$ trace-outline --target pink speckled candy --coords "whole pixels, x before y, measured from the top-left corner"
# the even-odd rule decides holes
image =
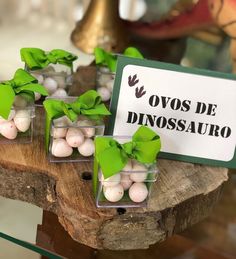
[[[51,151],[52,155],[54,155],[56,157],[66,157],[70,156],[73,152],[73,148],[69,146],[65,139],[54,139],[52,145]]]
[[[78,148],[78,150],[81,155],[86,157],[91,156],[93,155],[95,151],[95,147],[94,143],[92,139],[87,138]]]
[[[67,132],[67,128],[63,128],[55,127],[52,129],[52,133],[51,134],[53,138],[62,138],[66,137]]]
[[[125,166],[122,170],[123,173],[123,171],[128,173],[125,174],[127,174],[132,171],[132,161],[130,158]]]
[[[60,88],[58,89],[50,96],[55,97],[63,98],[68,96],[67,92],[63,89]]]
[[[25,132],[29,129],[31,122],[30,111],[28,110],[17,110],[15,116],[13,120],[14,120],[15,125],[19,131],[24,132]]]
[[[128,190],[132,184],[132,180],[130,179],[129,175],[122,174],[121,179],[121,185],[123,186],[124,190]]]
[[[103,192],[106,199],[111,202],[117,202],[122,199],[122,198],[124,194],[124,190],[121,184],[117,184],[117,185],[110,187],[103,187]]]
[[[106,102],[106,101],[110,100],[111,96],[111,94],[109,90],[105,87],[99,87],[97,90],[98,93],[101,97],[102,101]]]
[[[69,128],[67,133],[66,136],[66,140],[68,144],[72,147],[77,147],[81,146],[84,141],[84,136],[81,130],[77,128]]]
[[[116,174],[108,178],[104,179],[104,178],[103,174],[101,177],[101,181],[103,186],[108,187],[114,186],[120,183],[121,179],[121,175],[120,174]]]
[[[56,82],[53,78],[49,77],[45,79],[43,83],[44,87],[49,91],[47,92],[51,95],[52,94],[57,90],[58,86],[57,81]]]
[[[95,128],[92,126],[94,126],[94,122],[93,122],[89,120],[78,120],[77,125],[83,128],[80,128],[80,129],[83,133],[85,137],[90,138],[94,136],[95,134]],[[84,126],[88,126],[89,127],[84,127]]]
[[[142,202],[147,198],[148,194],[148,190],[145,184],[143,183],[135,183],[130,187],[129,192],[129,196],[132,201],[137,203]]]
[[[133,166],[132,171],[134,171],[130,173],[130,179],[135,182],[144,182],[147,177],[147,168],[142,164],[135,161],[133,162]]]
[[[14,122],[12,121],[7,121],[0,124],[0,134],[6,138],[9,139],[15,139],[17,136],[17,129]]]

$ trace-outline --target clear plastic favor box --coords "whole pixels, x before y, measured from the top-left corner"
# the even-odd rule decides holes
[[[49,94],[49,96],[63,98],[67,97],[69,93],[69,88],[71,87],[72,83],[72,74],[73,72],[71,68],[60,64],[50,64],[49,66],[43,69],[35,70],[30,70],[26,65],[26,71],[27,71],[38,80],[38,82],[44,86],[47,90]],[[43,100],[46,98],[38,94],[36,94],[35,98],[36,104],[42,105]]]
[[[126,166],[117,174],[111,177],[104,179],[101,169],[97,163],[94,164],[94,169],[97,173],[93,174],[98,176],[93,182],[96,194],[96,207],[105,207],[109,208],[114,207],[118,208],[119,207],[146,207],[150,196],[153,183],[157,180],[158,174],[159,172],[157,167],[156,162],[152,164],[142,164],[135,160],[129,160]],[[120,143],[121,143],[120,139],[124,140],[124,138],[114,137]],[[126,137],[124,142],[129,142]]]
[[[95,136],[103,136],[105,127],[103,120],[93,120],[84,115],[79,115],[77,121],[71,122],[66,116],[56,119],[52,121],[50,133],[49,154],[49,162],[75,162],[92,161],[95,149],[94,141]],[[68,103],[75,101],[76,97],[67,97],[67,98],[60,99]],[[52,97],[46,98],[51,99]]]

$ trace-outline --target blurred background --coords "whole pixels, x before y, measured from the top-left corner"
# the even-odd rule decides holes
[[[12,77],[16,69],[22,66],[19,53],[19,49],[23,47],[37,47],[47,50],[55,48],[61,48],[73,52],[79,56],[76,66],[89,64],[94,60],[93,56],[78,49],[71,41],[71,34],[76,26],[76,22],[82,20],[91,0],[0,0],[0,80],[6,80]],[[209,218],[181,234],[172,238],[160,245],[156,245],[145,251],[115,252],[105,252],[100,254],[100,258],[120,258],[125,256],[129,258],[230,258],[236,258],[236,175],[231,173],[230,179],[226,184],[224,193],[218,206]],[[227,36],[215,27],[208,30],[195,32],[188,35],[182,34],[177,38],[152,40],[132,37],[132,45],[137,46],[147,58],[159,60],[189,66],[203,68],[231,73],[231,64],[229,52],[229,40]],[[42,223],[42,210],[32,205],[21,202],[0,198],[0,231],[28,242],[35,243],[38,224]],[[168,19],[181,12],[187,10],[197,3],[197,0],[120,0],[119,7],[119,13],[122,19],[133,21],[140,20],[147,22]],[[42,257],[18,246],[0,239],[0,258],[8,259],[23,258],[40,258]],[[62,228],[61,234],[66,235]],[[55,219],[53,224],[58,224]],[[54,249],[60,250],[60,246]]]
[[[74,52],[79,55],[78,64],[88,64],[94,57],[87,55],[80,51],[71,43],[70,38],[71,32],[75,27],[75,23],[82,18],[88,7],[90,0],[0,0],[0,30],[1,34],[0,49],[0,57],[1,63],[0,76],[0,80],[8,79],[12,75],[16,68],[22,66],[19,55],[19,49],[22,47],[40,47],[46,50],[54,48],[63,48]],[[227,72],[231,71],[231,66],[228,49],[230,40],[218,31],[214,31],[203,34],[200,33],[189,35],[193,37],[181,37],[178,39],[151,41],[151,40],[135,39],[131,43],[139,46],[139,47],[146,57],[156,59],[172,62],[180,59],[180,63],[184,65],[205,68]],[[165,19],[171,14],[170,10],[177,12],[192,5],[197,0],[120,0],[119,9],[120,16],[125,19],[134,21],[140,19],[144,21],[149,21]]]

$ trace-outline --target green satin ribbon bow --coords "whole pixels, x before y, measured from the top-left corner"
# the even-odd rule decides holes
[[[127,163],[129,158],[134,159],[142,163],[147,164],[155,162],[157,155],[160,151],[161,145],[160,137],[151,129],[145,126],[141,126],[135,133],[132,138],[132,141],[122,144],[111,138],[107,137],[96,137],[95,142],[95,155],[96,161],[100,166],[103,173],[105,179],[114,175],[121,171]]]
[[[111,72],[115,72],[116,71],[117,63],[117,59],[118,55],[107,52],[104,49],[97,47],[94,49],[95,61],[97,65],[99,65],[103,66],[107,66]],[[129,57],[138,58],[143,59],[144,58],[142,54],[136,48],[132,47],[127,47],[122,55]]]
[[[32,70],[34,70],[41,69],[46,67],[50,64],[57,64],[57,63],[68,66],[72,69],[73,65],[73,61],[75,61],[78,57],[75,55],[71,53],[64,50],[59,49],[55,49],[49,52],[48,53],[41,49],[37,48],[22,48],[20,51],[21,56],[21,60]]]
[[[34,102],[34,92],[40,93],[42,95],[47,96],[48,94],[47,90],[42,85],[38,84],[38,80],[29,74],[29,73],[22,69],[18,69],[15,73],[13,79],[6,81],[2,82],[0,85],[0,115],[5,119],[9,118],[8,117],[16,95],[20,95],[26,99],[27,101]]]
[[[46,120],[46,148],[48,151],[50,133],[51,121],[66,115],[72,122],[75,121],[80,114],[85,115],[93,119],[97,120],[102,118],[103,116],[111,114],[107,109],[101,99],[100,95],[94,90],[90,90],[85,93],[77,98],[73,103],[67,103],[61,100],[52,99],[48,99],[43,102],[44,107],[47,113]]]

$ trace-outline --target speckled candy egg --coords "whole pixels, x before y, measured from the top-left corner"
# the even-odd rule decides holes
[[[77,128],[69,128],[66,135],[66,140],[68,144],[72,147],[77,147],[81,146],[84,141],[84,136],[81,130]]]
[[[143,183],[135,183],[130,187],[129,192],[129,196],[132,201],[136,203],[138,203],[142,202],[147,198],[148,194],[148,190],[145,184]]]
[[[94,143],[92,139],[87,138],[83,143],[83,144],[78,147],[78,150],[81,155],[86,157],[91,156],[93,155],[95,151],[95,147]]]
[[[11,140],[16,138],[17,136],[17,129],[14,122],[12,121],[7,121],[5,122],[0,124],[0,134],[6,138]]]
[[[122,168],[122,172],[126,172],[123,174],[128,175],[132,170],[132,161],[130,158],[127,163],[123,169]]]
[[[118,185],[107,187],[103,187],[103,192],[106,199],[111,202],[117,202],[122,199],[122,198],[124,194],[124,190],[121,184],[116,184]]]
[[[55,97],[61,97],[59,98],[67,97],[68,96],[66,91],[63,89],[60,88],[58,89],[50,96]]]
[[[147,168],[143,165],[135,161],[134,160],[133,165],[132,171],[134,171],[130,173],[130,179],[135,182],[144,182],[147,177]]]
[[[58,86],[57,82],[53,79],[53,78],[49,77],[45,79],[43,83],[44,87],[47,89],[49,94],[52,94],[57,90]]]
[[[120,183],[121,179],[121,175],[120,174],[116,174],[108,178],[104,179],[103,173],[101,176],[101,181],[103,186],[107,187],[114,186]]]
[[[101,97],[102,101],[106,102],[106,101],[110,100],[111,96],[111,94],[109,90],[105,87],[99,87],[97,90],[98,93]]]
[[[124,190],[128,190],[132,184],[132,180],[130,179],[129,175],[126,175],[122,174],[121,179],[121,185],[123,186]]]
[[[77,125],[83,128],[80,128],[83,133],[85,137],[90,138],[94,136],[95,134],[95,128],[92,126],[94,126],[94,122],[93,122],[90,120],[78,120]],[[83,127],[85,126],[90,126],[88,127]]]
[[[106,74],[100,74],[98,81],[99,85],[101,86],[105,86],[106,83],[111,79],[111,75],[108,73],[104,73]]]
[[[66,140],[64,139],[54,139],[52,145],[51,151],[52,155],[54,155],[56,157],[66,157],[70,156],[73,152],[73,148],[69,146]]]
[[[14,120],[15,125],[19,131],[24,132],[25,132],[29,129],[31,122],[30,111],[28,110],[20,110],[16,111],[16,112],[15,116],[13,120]]]
[[[51,136],[54,138],[62,138],[66,137],[67,132],[67,128],[63,128],[55,127],[52,129]]]

